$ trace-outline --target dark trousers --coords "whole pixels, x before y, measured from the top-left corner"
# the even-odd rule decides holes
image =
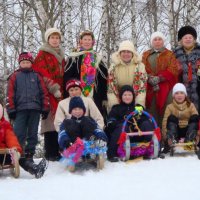
[[[24,110],[16,113],[16,118],[13,125],[14,129],[14,131],[18,139],[21,146],[22,146],[25,153],[30,153],[34,154],[35,153],[35,149],[38,141],[38,128],[40,116],[40,112],[36,110]]]
[[[117,157],[117,153],[118,145],[117,143],[120,137],[122,130],[122,125],[124,124],[120,123],[122,124],[118,124],[113,132],[110,136],[110,141],[108,143],[108,149],[107,153],[108,159],[115,157]],[[138,122],[138,126],[139,126],[141,131],[153,131],[154,129],[154,127],[151,121],[147,119],[148,120],[139,120]],[[134,136],[134,141],[137,142],[147,141],[151,140],[151,136]],[[129,132],[129,127],[127,126],[125,131],[128,132]]]
[[[0,165],[3,165],[3,161],[5,165],[10,165],[12,162],[10,154],[6,154],[6,158],[4,154],[0,154]],[[4,161],[4,159],[5,159],[5,160]]]
[[[49,159],[58,157],[60,156],[59,152],[58,137],[58,133],[56,131],[53,131],[49,132],[45,132],[44,135],[44,144],[45,154],[45,158],[49,160]]]

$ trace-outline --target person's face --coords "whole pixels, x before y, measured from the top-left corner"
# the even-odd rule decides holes
[[[175,93],[174,96],[175,101],[180,104],[184,102],[186,97],[185,93],[183,92],[179,91]]]
[[[124,104],[129,104],[133,102],[133,96],[132,92],[128,91],[125,91],[122,96],[122,102],[126,103]]]
[[[81,96],[82,91],[81,90],[79,87],[71,87],[68,91],[70,97]]]
[[[93,40],[91,35],[85,35],[85,37],[84,35],[82,39],[80,39],[80,47],[81,47],[86,50],[88,50],[92,48],[93,46]]]
[[[183,47],[188,48],[192,47],[195,43],[195,41],[194,37],[190,34],[187,34],[183,36],[181,40]]]
[[[163,47],[164,47],[164,42],[162,38],[160,37],[155,37],[152,42],[152,47],[155,49],[159,49]]]
[[[31,68],[32,67],[32,63],[31,62],[27,60],[24,60],[20,62],[20,67],[23,68]]]
[[[133,58],[133,53],[132,52],[127,50],[124,50],[120,52],[120,56],[121,60],[125,63],[130,63],[132,58]]]
[[[84,114],[84,112],[82,108],[77,108],[79,107],[72,109],[71,114],[73,116],[77,118],[79,118],[83,116]]]
[[[60,38],[59,34],[54,33],[56,34],[51,34],[49,37],[48,42],[51,47],[55,48],[59,47],[60,43]]]

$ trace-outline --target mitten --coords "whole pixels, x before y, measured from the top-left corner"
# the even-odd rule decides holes
[[[153,85],[153,91],[156,92],[160,90],[160,89],[159,85],[155,85],[154,87]]]
[[[158,76],[149,76],[148,81],[148,83],[152,86],[153,86],[157,85],[160,81],[160,77]]]
[[[58,90],[54,93],[54,97],[58,99],[61,98],[62,94],[61,94],[60,90]]]

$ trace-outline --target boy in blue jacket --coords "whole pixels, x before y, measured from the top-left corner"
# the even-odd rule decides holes
[[[26,159],[21,159],[21,165],[25,166],[24,168],[28,167],[34,164],[33,157],[38,140],[38,127],[41,113],[43,119],[47,118],[49,110],[49,99],[47,90],[44,82],[42,77],[32,69],[33,57],[29,52],[24,52],[19,55],[18,62],[20,66],[18,70],[17,70],[9,77],[8,81],[6,105],[7,110],[10,120],[14,120],[13,125],[14,131],[23,149],[24,154],[21,156]]]

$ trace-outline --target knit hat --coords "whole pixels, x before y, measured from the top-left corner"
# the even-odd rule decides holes
[[[158,31],[156,32],[154,32],[151,36],[150,42],[152,46],[153,40],[157,37],[162,38],[162,39],[165,43],[165,38],[164,34]]]
[[[133,94],[133,98],[135,99],[135,95],[133,87],[129,85],[125,85],[121,87],[119,95],[120,100],[122,100],[122,95],[123,97],[124,92],[129,91]]]
[[[134,55],[135,51],[134,45],[131,41],[127,40],[124,40],[126,41],[122,41],[119,45],[118,53],[120,53],[122,51],[126,50],[132,52]]]
[[[3,108],[1,104],[0,105],[0,121],[3,115]]]
[[[72,97],[69,104],[69,111],[70,115],[72,111],[74,108],[79,108],[83,109],[84,113],[86,112],[86,109],[83,101],[81,97]]]
[[[19,56],[18,61],[19,65],[21,61],[26,60],[30,61],[32,64],[33,62],[34,61],[31,53],[29,52],[22,52]]]
[[[197,33],[195,29],[191,26],[184,26],[180,28],[178,32],[178,40],[179,42],[182,38],[184,36],[188,34],[192,35],[196,41],[197,37]]]
[[[72,87],[79,87],[82,91],[82,86],[80,81],[77,79],[73,79],[69,80],[66,84],[66,91],[67,91]]]
[[[177,92],[184,92],[187,97],[187,95],[186,86],[185,88],[184,84],[180,83],[178,83],[174,85],[172,95],[175,96],[173,95]]]
[[[45,35],[45,41],[48,42],[49,36],[54,33],[60,34],[59,35],[61,39],[61,34],[60,30],[59,30],[56,28],[50,28],[46,30]]]

